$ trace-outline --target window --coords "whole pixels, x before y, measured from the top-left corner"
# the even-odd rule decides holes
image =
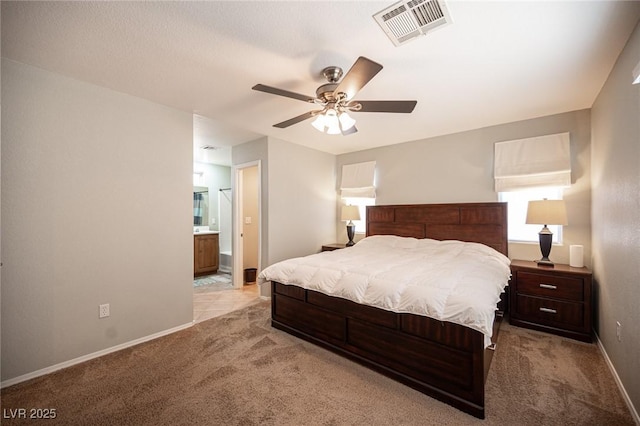
[[[534,200],[541,200],[545,198],[551,200],[562,200],[562,188],[571,186],[571,176],[570,133],[562,133],[494,143],[494,168],[495,190],[499,195],[499,200],[508,203],[508,241],[535,242],[539,241],[538,233],[543,228],[539,225],[526,225],[528,202]],[[558,225],[547,224],[549,229],[553,234],[553,243],[562,243],[562,226]]]
[[[562,133],[551,135],[494,143],[494,175],[496,192],[502,192],[523,190],[532,188],[553,187],[569,187],[571,183],[570,133]]]
[[[540,200],[546,198],[552,200],[562,200],[563,190],[559,187],[544,187],[508,192],[499,192],[499,200],[508,203],[508,240],[519,242],[539,242],[538,233],[543,227],[540,225],[530,225],[525,223],[527,211],[528,201],[533,200]],[[553,233],[553,243],[558,244],[562,243],[562,226],[558,225],[548,225],[549,230]]]
[[[366,233],[366,206],[371,205],[375,205],[375,161],[368,162],[351,164],[342,166],[342,175],[340,188],[341,192],[341,197],[345,205],[358,206],[361,220],[353,221],[357,235]]]
[[[356,226],[355,231],[358,234],[362,234],[366,233],[366,206],[375,205],[375,198],[354,198],[348,197],[343,199],[346,205],[354,205],[359,207],[359,209],[361,220],[353,221],[354,225]]]

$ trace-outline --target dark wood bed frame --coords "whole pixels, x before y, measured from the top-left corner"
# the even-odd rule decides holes
[[[493,353],[493,347],[485,349],[483,333],[460,325],[411,314],[398,314],[290,285],[272,282],[272,326],[336,352],[481,419],[485,416],[484,386]],[[392,235],[443,240],[452,239],[487,244],[507,256],[507,203],[464,203],[460,204],[442,204],[375,206],[367,207],[367,235]],[[501,315],[498,311],[492,341],[496,341]]]

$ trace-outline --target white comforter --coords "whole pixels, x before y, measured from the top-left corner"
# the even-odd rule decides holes
[[[509,259],[495,250],[482,244],[457,241],[442,241],[391,236],[374,236],[363,239],[351,248],[320,253],[304,257],[290,259],[272,265],[261,272],[257,280],[260,285],[272,281],[293,285],[398,313],[411,313],[460,324],[482,332],[485,336],[485,344],[489,346],[496,304],[510,277]]]

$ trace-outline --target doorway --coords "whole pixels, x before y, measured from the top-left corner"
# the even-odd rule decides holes
[[[255,161],[234,166],[234,176],[235,190],[233,224],[233,282],[234,288],[239,289],[244,287],[246,277],[251,285],[251,279],[255,282],[257,275],[261,269],[261,220],[262,216],[261,205],[261,161]]]

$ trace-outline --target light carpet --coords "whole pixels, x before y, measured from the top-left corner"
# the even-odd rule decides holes
[[[454,425],[633,425],[633,421],[597,346],[503,324],[487,383],[486,398],[487,420],[479,420],[357,364],[271,327],[269,302],[261,301],[244,309],[197,324],[188,329],[2,390],[2,411],[19,408],[55,408],[57,417],[42,424],[116,425]],[[3,424],[28,424],[24,420],[3,418]]]

